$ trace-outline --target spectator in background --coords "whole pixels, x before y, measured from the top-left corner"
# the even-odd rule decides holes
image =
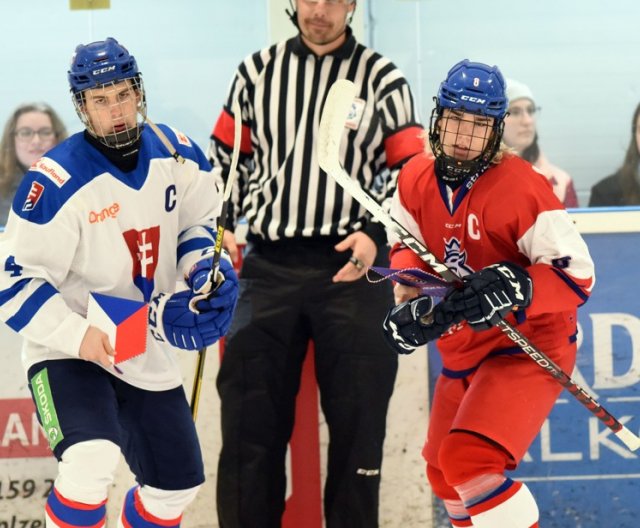
[[[0,225],[5,226],[15,192],[23,176],[31,165],[46,152],[67,137],[67,132],[63,123],[54,110],[48,105],[44,103],[27,103],[16,108],[6,123],[0,145]]]
[[[556,166],[551,164],[541,150],[538,143],[538,135],[536,125],[536,116],[540,109],[536,104],[530,88],[521,82],[511,79],[507,79],[506,91],[509,103],[507,116],[505,121],[503,140],[508,146],[514,149],[519,156],[533,164],[541,172],[546,176],[552,185],[554,192],[565,207],[578,207],[578,201],[572,179],[568,173]]]
[[[640,177],[639,173],[640,157],[640,104],[638,104],[633,115],[630,141],[623,164],[615,173],[599,181],[592,188],[588,206],[613,206],[640,205]]]

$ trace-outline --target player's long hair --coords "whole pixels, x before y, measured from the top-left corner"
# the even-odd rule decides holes
[[[19,117],[24,114],[30,112],[39,112],[47,114],[50,118],[55,135],[55,145],[67,138],[67,131],[65,125],[55,111],[48,105],[44,103],[27,103],[17,107],[7,121],[0,142],[0,196],[6,196],[12,191],[16,181],[22,178],[28,167],[22,167],[17,158],[15,148],[15,137],[16,127]]]
[[[634,112],[632,121],[630,142],[628,146],[623,164],[618,171],[618,175],[623,193],[622,200],[624,205],[640,205],[640,176],[639,172],[640,158],[640,153],[638,149],[638,143],[636,139],[636,131],[639,126],[638,119],[640,116],[640,104],[638,104]]]

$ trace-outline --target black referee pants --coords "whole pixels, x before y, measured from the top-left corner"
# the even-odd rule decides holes
[[[324,492],[324,510],[327,528],[374,528],[378,526],[379,484],[387,411],[397,372],[397,356],[384,342],[381,325],[385,314],[393,302],[389,283],[371,285],[363,278],[355,282],[333,284],[330,278],[347,262],[350,252],[336,253],[331,242],[289,245],[267,244],[252,247],[244,261],[238,307],[229,333],[217,381],[221,402],[223,445],[219,460],[217,487],[217,509],[221,528],[279,528],[281,524],[286,490],[285,457],[294,422],[295,398],[299,388],[302,365],[310,338],[315,343],[315,366],[322,408],[330,434],[327,475]],[[378,258],[386,261],[386,249],[380,249]]]

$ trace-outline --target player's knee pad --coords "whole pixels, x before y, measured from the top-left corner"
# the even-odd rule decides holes
[[[138,526],[138,517],[145,520],[150,518],[156,520],[158,526],[179,526],[181,517],[188,506],[195,498],[201,486],[180,490],[163,490],[146,485],[141,487],[135,487],[129,490],[125,498],[121,518],[125,518],[131,526]]]
[[[97,504],[106,500],[109,487],[114,479],[114,475],[120,459],[121,452],[119,446],[109,440],[98,439],[76,443],[65,450],[58,465],[58,475],[55,481],[55,487],[63,497],[69,500],[87,504]]]
[[[440,447],[438,455],[438,462],[447,484],[451,486],[456,486],[484,474],[503,474],[510,459],[509,455],[497,445],[472,433],[461,431],[453,431],[445,437]]]

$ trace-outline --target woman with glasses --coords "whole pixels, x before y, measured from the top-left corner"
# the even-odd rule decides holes
[[[528,86],[518,81],[511,79],[507,79],[506,91],[509,103],[507,116],[504,121],[504,131],[503,140],[505,144],[514,149],[519,156],[531,163],[548,178],[556,195],[565,207],[578,207],[578,202],[572,178],[567,172],[550,163],[539,147],[537,128],[537,118],[541,108],[536,105],[532,92]]]
[[[0,145],[0,225],[5,226],[14,195],[18,185],[28,168],[49,150],[67,137],[67,132],[63,123],[54,110],[48,105],[44,103],[27,103],[16,108],[6,123]]]
[[[632,119],[630,139],[622,165],[615,173],[600,180],[592,187],[588,206],[625,206],[640,205],[640,103],[635,108]]]

